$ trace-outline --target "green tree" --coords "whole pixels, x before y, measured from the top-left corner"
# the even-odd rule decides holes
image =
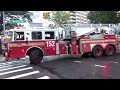
[[[118,17],[117,16],[116,12],[118,11],[90,11],[88,14],[87,18],[90,20],[90,23],[104,23],[105,24],[110,23],[114,23],[115,24],[120,22],[120,18]]]
[[[70,18],[70,14],[65,11],[52,11],[52,16],[50,16],[49,20],[53,21],[57,27],[62,27],[62,24],[67,24],[69,22]]]
[[[10,18],[13,19],[13,18],[12,14],[13,15],[19,16],[18,15],[22,17],[23,19],[27,18],[28,20],[28,22],[32,22],[32,18],[31,20],[30,15],[32,14],[27,11],[5,11],[5,16]]]
[[[6,18],[10,18],[11,21],[12,19],[13,21],[14,17],[13,15],[17,16],[21,16],[23,19],[27,18],[28,22],[32,22],[32,18],[31,20],[30,15],[32,14],[27,11],[5,11],[5,21],[6,19]],[[6,25],[6,29],[13,29],[16,24],[11,24],[7,22]],[[3,11],[0,12],[1,14],[2,12]]]

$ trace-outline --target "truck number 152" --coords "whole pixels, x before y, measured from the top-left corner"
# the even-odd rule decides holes
[[[54,47],[55,45],[55,41],[48,41],[46,42],[47,46],[48,47]]]

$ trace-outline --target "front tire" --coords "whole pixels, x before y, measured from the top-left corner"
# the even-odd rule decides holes
[[[95,46],[92,51],[92,55],[95,57],[99,57],[103,55],[103,48],[100,46]]]
[[[43,55],[41,51],[37,50],[33,50],[30,54],[30,63],[32,64],[36,64],[34,65],[39,64],[40,64],[43,58]]]
[[[105,49],[105,55],[107,56],[111,56],[115,54],[115,49],[112,45],[108,45]]]

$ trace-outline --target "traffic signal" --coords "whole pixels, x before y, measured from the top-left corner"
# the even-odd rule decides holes
[[[120,17],[120,11],[117,12],[117,17]]]
[[[49,17],[49,13],[48,12],[44,12],[43,14],[43,18],[46,19],[50,18]]]

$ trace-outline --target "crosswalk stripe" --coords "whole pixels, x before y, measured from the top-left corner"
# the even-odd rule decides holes
[[[21,61],[9,61],[11,62],[0,63],[1,66],[1,64],[3,65],[6,64],[4,65],[14,63],[19,63]]]
[[[3,68],[5,68],[17,65],[22,65],[20,64],[13,64],[13,65],[1,66],[0,69]]]
[[[46,76],[44,76],[39,78],[37,79],[50,79],[50,77]]]
[[[0,67],[5,66],[6,66],[10,65],[15,64],[13,65],[18,64],[20,63],[14,63],[10,62],[12,63],[2,64],[1,62]]]
[[[15,70],[2,73],[0,73],[0,75],[3,75],[12,73],[21,71],[31,69],[34,67],[29,67],[27,68],[26,68]]]
[[[40,72],[38,71],[35,71],[27,73],[14,76],[6,78],[2,78],[5,79],[15,79],[27,76],[34,74],[36,74]]]
[[[2,69],[0,69],[0,71],[3,71],[13,69],[23,67],[27,66],[25,65],[20,65],[22,66],[13,67]]]

